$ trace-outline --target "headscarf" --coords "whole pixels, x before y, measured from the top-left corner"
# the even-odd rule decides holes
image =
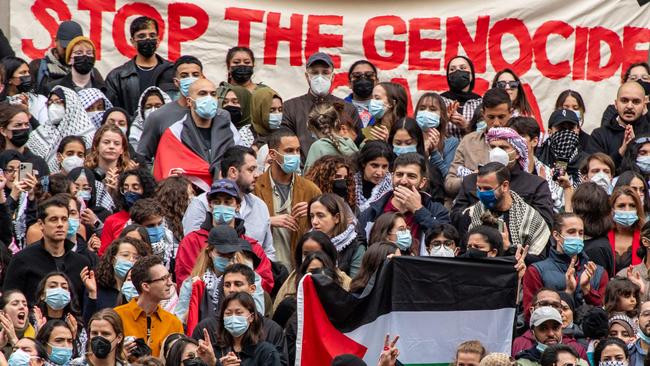
[[[239,129],[251,123],[251,92],[244,87],[229,84],[224,97],[229,91],[233,91],[237,97],[240,105],[241,111],[241,119],[239,123],[234,126]]]
[[[0,169],[5,169],[10,161],[17,160],[22,162],[25,159],[23,154],[16,150],[6,150],[1,153],[0,154]]]
[[[128,112],[123,108],[114,106],[108,109],[106,109],[100,123],[100,126],[104,125],[106,122],[109,116],[112,112],[120,112],[126,117],[127,123],[127,129],[130,128],[131,124],[131,118]]]
[[[467,92],[461,91],[452,91],[451,89],[441,94],[441,96],[457,101],[461,104],[463,104],[469,100],[475,99],[479,99],[482,97],[472,91],[475,85],[475,69],[472,61],[467,57],[458,55],[458,56],[451,58],[447,64],[446,68],[447,76],[447,82],[449,85],[449,66],[452,61],[459,58],[466,60],[470,67],[471,80],[469,85],[469,89]]]
[[[611,316],[608,322],[608,328],[612,326],[614,324],[618,324],[622,326],[629,333],[627,334],[634,335],[636,332],[633,330],[636,328],[634,324],[635,324],[634,320],[624,314],[618,314]]]
[[[71,170],[68,174],[69,179],[73,182],[75,182],[83,172],[91,189],[91,197],[87,204],[87,205],[103,222],[111,213],[110,208],[114,207],[114,203],[106,191],[105,191],[103,183],[96,181],[93,171],[84,167],[78,167]]]
[[[142,135],[144,127],[144,112],[143,105],[145,101],[144,97],[153,90],[157,90],[161,95],[163,99],[163,103],[166,104],[173,102],[170,96],[165,92],[161,89],[155,86],[150,86],[144,90],[139,99],[138,104],[138,108],[136,111],[135,116],[131,125],[130,124],[128,140],[131,146],[137,151],[139,141]]]
[[[270,134],[272,132],[269,126],[269,116],[273,98],[280,96],[274,90],[269,87],[261,87],[253,91],[251,99],[251,122],[257,134],[265,136]]]
[[[83,106],[85,110],[98,101],[103,99],[104,103],[105,110],[112,108],[113,106],[109,99],[98,89],[94,88],[86,88],[88,89],[83,89],[78,92],[80,98]],[[105,112],[101,112],[91,117],[91,119],[96,128],[99,128],[101,124],[101,121]]]
[[[528,148],[525,140],[517,132],[510,128],[504,127],[494,127],[488,130],[486,137],[488,143],[497,140],[505,140],[518,152],[519,156],[518,160],[523,170],[527,169],[529,161],[528,156]]]
[[[59,171],[59,163],[56,158],[56,154],[59,143],[65,137],[73,135],[82,137],[85,143],[87,150],[91,148],[94,134],[96,129],[86,112],[77,93],[68,88],[60,86],[55,86],[52,92],[58,95],[62,92],[65,98],[65,114],[62,121],[56,126],[49,121],[42,123],[36,130],[32,132],[26,145],[29,150],[39,156],[45,159],[51,172],[54,173]]]

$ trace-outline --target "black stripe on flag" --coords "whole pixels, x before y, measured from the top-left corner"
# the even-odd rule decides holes
[[[365,291],[361,298],[356,298],[322,275],[314,275],[313,279],[321,302],[332,324],[344,333],[351,331],[364,324],[370,323],[380,316],[395,311],[442,311],[491,310],[516,307],[517,274],[514,268],[515,260],[511,257],[479,259],[422,257],[400,256],[386,261],[384,265],[371,280],[372,288]]]

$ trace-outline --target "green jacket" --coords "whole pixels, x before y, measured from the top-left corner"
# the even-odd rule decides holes
[[[309,150],[305,163],[303,172],[307,173],[316,160],[327,155],[340,155],[349,156],[359,151],[358,148],[354,142],[350,138],[344,137],[335,137],[338,143],[338,151],[331,139],[323,137],[319,139],[312,144]]]

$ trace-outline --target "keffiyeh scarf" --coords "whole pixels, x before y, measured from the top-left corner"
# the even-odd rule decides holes
[[[49,121],[41,124],[36,130],[32,132],[26,145],[29,150],[45,159],[51,172],[54,173],[59,171],[59,163],[56,158],[56,152],[59,144],[62,139],[67,136],[73,135],[82,137],[85,143],[87,150],[91,148],[93,138],[96,129],[82,106],[81,101],[77,93],[70,89],[60,86],[56,86],[53,90],[59,88],[63,90],[65,97],[65,114],[63,120],[56,126]]]
[[[205,289],[208,293],[211,303],[214,305],[215,309],[218,309],[219,301],[219,286],[224,276],[217,277],[211,270],[207,270],[203,275],[202,279],[205,284]]]
[[[538,255],[543,251],[548,241],[550,234],[549,229],[541,215],[533,208],[524,201],[517,193],[510,191],[512,198],[512,204],[509,210],[509,218],[507,225],[510,236],[511,246],[529,246],[529,254]],[[468,231],[477,226],[483,225],[481,218],[484,213],[488,212],[482,203],[479,202],[468,208],[471,221]]]
[[[345,231],[338,235],[332,238],[331,240],[335,247],[338,253],[342,252],[357,236],[355,228],[355,224],[350,224]]]
[[[99,89],[93,88],[86,88],[88,89],[83,89],[78,92],[84,110],[88,109],[91,106],[95,103],[100,100],[104,100],[104,109],[107,110],[113,107],[112,103],[108,99]],[[95,114],[90,118],[96,128],[100,127],[104,112],[102,112]]]
[[[129,142],[133,148],[137,151],[139,141],[142,135],[144,127],[144,111],[141,107],[143,104],[143,100],[144,96],[148,94],[152,90],[156,90],[162,95],[164,105],[172,102],[171,97],[165,92],[161,89],[155,86],[150,86],[144,90],[139,99],[138,103],[138,107],[136,111],[135,116],[132,123],[130,127],[129,136]]]
[[[369,207],[371,203],[375,201],[386,193],[392,190],[392,175],[389,173],[387,173],[384,179],[372,189],[370,198],[366,199],[363,194],[363,188],[362,177],[360,171],[354,175],[357,204],[357,206],[362,213],[364,211]]]
[[[518,161],[524,171],[527,171],[529,162],[528,155],[528,148],[525,140],[517,132],[510,128],[504,127],[493,127],[487,132],[486,137],[487,142],[489,143],[495,140],[504,140],[508,142],[518,153],[519,157]]]
[[[562,160],[568,162],[573,161],[579,152],[579,136],[574,132],[570,130],[562,130],[551,135],[549,140],[552,155],[555,160]]]

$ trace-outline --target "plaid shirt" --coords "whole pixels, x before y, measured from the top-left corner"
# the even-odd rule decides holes
[[[476,109],[480,106],[482,102],[482,98],[477,99],[473,99],[469,100],[461,107],[459,111],[463,116],[466,120],[469,123],[474,116]],[[452,123],[447,123],[447,135],[456,137],[460,140],[467,133],[473,131],[462,131],[460,127]],[[447,107],[454,102],[453,100],[443,97],[442,97]]]

